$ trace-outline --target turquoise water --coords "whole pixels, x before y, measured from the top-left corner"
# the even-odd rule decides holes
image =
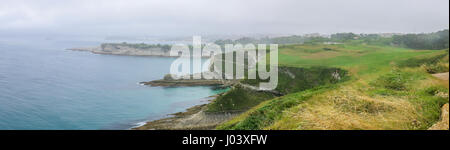
[[[101,42],[94,42],[62,40],[10,40],[0,39],[0,129],[127,129],[145,121],[164,117],[171,113],[182,111],[189,107],[202,103],[206,103],[206,97],[219,93],[208,87],[180,87],[174,88],[152,87],[140,85],[137,82],[159,79],[169,72],[169,67],[174,58],[126,56],[104,55],[93,54],[89,52],[82,52],[63,50],[70,47],[97,45]]]

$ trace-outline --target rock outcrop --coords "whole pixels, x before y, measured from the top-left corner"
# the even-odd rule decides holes
[[[214,86],[223,85],[224,83],[220,80],[208,80],[204,79],[192,80],[187,79],[185,80],[167,80],[161,79],[163,80],[157,80],[145,82],[141,82],[141,84],[152,86],[161,86],[165,87],[184,86]]]
[[[449,105],[448,103],[446,104],[442,107],[441,119],[442,120],[438,122],[428,129],[431,130],[449,130]]]
[[[80,51],[88,51],[97,54],[103,54],[120,55],[141,56],[152,56],[173,57],[179,57],[179,55],[173,56],[170,55],[170,48],[172,48],[168,45],[155,45],[139,44],[117,43],[105,43],[100,45],[102,46],[96,47],[72,48],[67,49],[69,50]],[[203,56],[206,57],[211,57],[209,56]]]
[[[189,108],[186,112],[180,112],[176,113],[171,117],[161,119],[147,122],[145,125],[138,127],[132,129],[136,130],[212,130],[218,125],[242,113],[243,112],[238,112],[216,113],[208,113],[204,111],[208,105],[204,104]]]

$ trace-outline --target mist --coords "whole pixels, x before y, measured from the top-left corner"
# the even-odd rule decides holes
[[[42,35],[127,36],[181,36],[204,35],[236,35],[259,34],[295,34],[318,33],[328,34],[340,32],[369,33],[411,33],[432,32],[449,28],[449,0],[374,0],[370,1],[352,0],[316,0],[312,1],[286,0],[232,0],[222,1],[200,0],[95,0],[67,0],[63,1],[55,0],[0,0],[0,36]]]

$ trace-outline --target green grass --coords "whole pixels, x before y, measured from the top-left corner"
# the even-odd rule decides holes
[[[437,91],[444,93],[448,96],[448,90],[441,86],[431,86],[433,87],[428,87],[411,93],[415,93],[414,98],[411,98],[411,102],[415,104],[420,114],[417,120],[422,123],[416,128],[419,129],[426,129],[428,128],[438,121],[439,121],[441,113],[441,107],[445,104],[449,102],[448,97],[437,96]],[[429,92],[432,91],[437,90],[435,92],[431,93]]]
[[[275,96],[269,93],[259,92],[254,91],[245,89],[241,87],[235,87],[223,95],[218,97],[214,102],[209,104],[207,109],[206,112],[216,112],[237,111],[242,111],[247,110],[265,100],[268,100],[274,98]]]
[[[302,91],[316,87],[320,86],[334,83],[348,79],[346,75],[347,72],[338,68],[329,68],[319,67],[305,68],[283,67],[279,67],[279,80],[277,88],[275,90],[283,94],[287,94]],[[228,92],[220,96],[212,103],[208,105],[207,113],[208,112],[240,111],[247,110],[263,101],[271,99],[276,96],[272,94],[267,92],[258,92],[251,90],[238,86],[237,86]],[[251,79],[246,79],[241,81],[242,83],[254,86],[259,86],[259,82],[267,82],[263,80]],[[331,76],[335,72],[339,74],[340,79],[336,79]],[[295,76],[291,76],[288,74],[295,74]]]
[[[327,86],[323,86],[304,91],[291,94],[273,99],[262,105],[259,105],[254,108],[241,116],[236,118],[217,127],[217,129],[226,130],[236,130],[234,129],[243,130],[254,130],[261,129],[271,124],[276,120],[280,118],[283,111],[294,106],[316,94],[326,91],[328,89],[336,86],[332,86],[328,85]]]
[[[396,98],[405,98],[416,107],[417,112],[420,115],[417,115],[416,122],[420,123],[415,126],[411,126],[411,129],[426,129],[432,125],[435,122],[439,120],[440,112],[440,108],[446,103],[448,103],[448,97],[443,97],[438,95],[439,93],[443,93],[448,95],[448,89],[442,85],[434,84],[428,79],[429,75],[422,70],[417,72],[417,69],[413,71],[403,71],[398,69],[394,69],[393,71],[384,75],[379,77],[373,84],[373,89],[368,91],[367,93],[378,95],[386,96],[390,96]]]
[[[424,64],[433,64],[438,62],[448,54],[438,54],[430,57],[416,58],[411,58],[405,61],[403,61],[399,63],[399,67],[419,67]]]
[[[339,48],[342,54],[338,56],[329,58],[324,54],[325,59],[312,59],[308,58],[308,55],[298,55],[297,51],[292,51],[280,49],[279,62],[280,65],[297,67],[320,66],[343,67],[358,67],[363,68],[360,73],[370,73],[375,72],[381,69],[385,69],[389,67],[385,63],[389,64],[392,60],[394,62],[410,58],[416,56],[431,54],[435,53],[437,51],[427,50],[419,51],[400,48],[380,46],[349,45],[339,45],[335,47]]]
[[[340,82],[338,81],[347,79],[347,71],[339,68],[332,67],[326,68],[328,67],[312,67],[306,68],[288,67],[280,66],[278,73],[278,82],[277,86],[275,90],[283,94],[287,94],[301,91],[323,85],[335,83]],[[268,82],[264,80],[254,79],[250,80],[246,79],[241,81],[242,83],[251,85],[255,86],[259,86],[259,82]],[[336,73],[339,75],[339,79],[334,78],[331,74]]]
[[[279,51],[279,65],[291,68],[291,73],[298,75],[300,79],[291,79],[288,75],[280,73],[278,90],[288,95],[264,101],[241,115],[221,125],[217,129],[426,129],[439,119],[441,106],[448,102],[448,88],[439,81],[428,75],[428,69],[422,64],[438,65],[438,71],[448,71],[448,50],[416,50],[387,46],[364,45],[356,43],[329,45],[314,44],[296,45],[281,45]],[[333,80],[327,80],[328,75],[332,70],[340,69],[346,75],[351,76],[342,83],[334,84]],[[322,68],[323,70],[314,71],[315,68]],[[250,84],[254,84],[250,81],[242,81]],[[308,68],[311,74],[305,73]],[[323,79],[325,81],[313,81]]]

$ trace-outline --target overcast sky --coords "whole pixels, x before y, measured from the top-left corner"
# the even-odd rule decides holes
[[[185,36],[192,35],[231,34],[287,34],[320,33],[351,32],[361,33],[388,32],[431,32],[449,28],[449,0],[443,0],[0,0],[0,34],[38,33],[47,34],[106,35],[133,35],[146,36],[181,35]]]

